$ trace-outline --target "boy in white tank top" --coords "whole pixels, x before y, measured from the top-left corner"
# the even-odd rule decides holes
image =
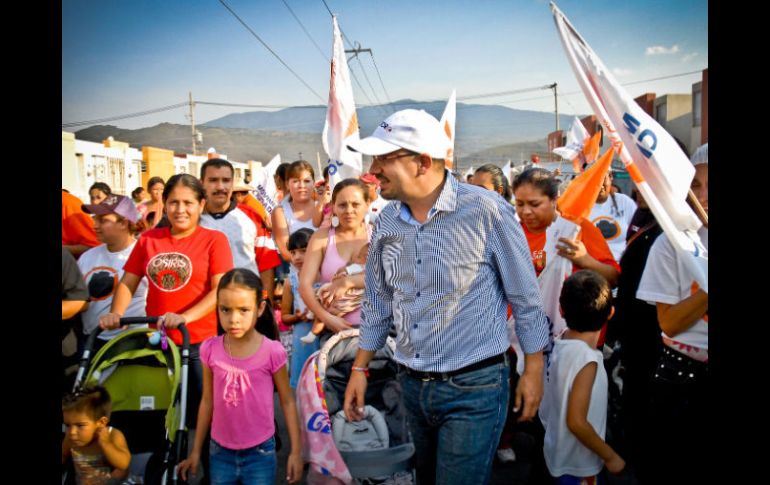
[[[554,344],[554,349],[547,364],[543,399],[540,409],[540,415],[545,428],[544,451],[545,461],[551,475],[560,483],[595,483],[604,465],[612,474],[618,474],[625,468],[625,462],[604,440],[606,427],[608,382],[601,352],[596,349],[601,327],[609,320],[614,312],[610,287],[606,280],[596,272],[582,269],[565,280],[560,297],[560,310],[567,323],[567,330]]]

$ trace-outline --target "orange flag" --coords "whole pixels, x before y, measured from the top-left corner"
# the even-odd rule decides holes
[[[557,204],[558,209],[562,217],[577,224],[583,219],[588,217],[595,203],[607,172],[610,168],[614,153],[614,149],[609,149],[601,158],[573,180],[559,198]]]
[[[583,158],[579,153],[579,155],[575,157],[572,161],[573,168],[573,172],[576,174],[580,174],[582,171],[582,167],[584,162]]]
[[[598,131],[593,135],[592,135],[588,141],[583,149],[583,154],[585,157],[585,161],[589,164],[593,163],[597,158],[599,154],[602,135],[602,131]]]

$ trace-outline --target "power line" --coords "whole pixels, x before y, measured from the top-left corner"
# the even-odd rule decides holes
[[[113,121],[148,115],[179,108],[188,105],[188,103],[185,102],[135,113],[128,114],[109,117],[98,119],[83,121],[62,123],[62,128],[66,128],[90,124],[98,124]]]
[[[496,97],[516,94],[520,94],[528,92],[537,91],[550,88],[550,86],[545,85],[543,86],[539,86],[506,91],[483,93],[458,97],[456,101],[464,101],[492,97]],[[426,103],[443,102],[447,100],[444,98],[435,98],[437,99],[421,100],[413,100],[413,103],[406,103],[406,105],[422,103]],[[534,99],[540,99],[543,97],[533,98]],[[550,98],[550,95],[544,97]]]
[[[326,56],[322,49],[310,34],[307,30],[304,25],[285,0],[281,0],[284,4],[310,40],[314,45],[325,61],[329,64],[330,59]],[[368,95],[365,91],[363,87],[355,74],[352,70],[352,66],[348,66],[351,75],[361,91],[372,106],[375,104]]]
[[[344,41],[346,41],[351,49],[355,49],[355,48],[351,42],[348,37],[344,32],[341,27],[339,27],[340,29],[341,35]],[[321,0],[332,18],[335,15],[333,14],[325,0]]]
[[[213,102],[203,101],[197,101],[194,103],[199,104],[215,106],[242,107],[273,109],[300,108],[321,108],[326,109],[326,106],[301,106],[279,105],[248,104],[230,103]]]
[[[348,62],[348,69],[359,88],[369,102],[371,106],[377,106],[368,95],[352,69],[352,66]],[[347,43],[350,49],[355,50],[355,47],[344,32],[340,26],[339,28],[343,41]],[[359,58],[359,64],[361,65],[361,69],[376,99],[377,97],[365,71],[363,65]],[[322,0],[323,3],[331,17],[335,17],[325,0]],[[381,113],[387,115],[388,113],[383,108],[379,108]],[[383,105],[378,99],[379,106]]]
[[[547,86],[541,86],[504,91],[477,94],[459,97],[456,100],[463,101],[493,97],[505,96],[526,93],[524,92],[537,91],[549,87]],[[676,74],[621,84],[623,86],[628,86],[642,83],[649,82],[701,73],[702,70]],[[536,97],[514,100],[497,102],[496,104],[501,104],[516,103],[524,101],[543,99],[551,99],[553,95],[546,95]],[[438,99],[418,100],[413,100],[414,103],[430,103],[434,102],[445,101],[445,99],[439,98]],[[559,98],[566,96],[570,96],[583,93],[579,90],[577,91],[559,93]]]
[[[620,84],[623,86],[628,86],[641,83],[648,82],[656,81],[666,79],[683,76],[687,75],[698,74],[702,73],[702,70],[698,70],[685,73],[676,74],[650,79],[631,82],[632,83]]]
[[[310,34],[297,16],[285,0],[281,0],[286,7],[297,22],[310,40],[315,46],[318,51],[322,56],[326,62],[330,61],[316,41],[313,38]]]
[[[325,0],[322,0],[322,1],[330,15],[333,16],[333,14]]]
[[[628,86],[661,80],[701,73],[702,69],[697,71],[675,74],[648,79],[630,82],[631,83],[622,83],[621,86]],[[511,104],[526,101],[545,99],[549,99],[553,96],[548,95],[546,96],[541,96],[516,100],[505,101],[497,102],[497,104]],[[582,90],[560,93],[559,96],[561,98],[578,94],[582,94]],[[486,95],[475,96],[474,98],[487,97],[494,97],[497,93],[484,94]],[[458,98],[458,100],[463,99],[469,99],[469,96],[464,98]],[[513,94],[511,91],[504,94]]]
[[[324,99],[302,78],[276,53],[231,9],[223,0],[219,0],[222,5],[255,37],[269,52],[278,59],[281,64],[285,67],[306,87],[318,98],[324,103]]]
[[[348,71],[359,88],[361,92],[370,104],[366,106],[377,107],[378,105],[374,103],[365,90],[355,74],[349,62],[348,65]],[[383,108],[379,108],[382,113],[386,113]]]
[[[378,97],[366,73],[363,65],[358,55],[355,56],[358,61],[365,78],[371,90],[374,97],[379,105],[382,105],[382,103]]]
[[[372,53],[370,49],[370,53],[372,61],[376,71],[384,92],[385,92],[386,98],[391,105],[393,104],[391,99],[386,89],[381,76],[374,57],[373,52]]]
[[[364,89],[358,78],[353,70],[349,62],[348,64],[348,70],[351,75],[358,86],[361,92],[364,96],[369,102],[371,106],[376,106],[375,104]],[[355,48],[354,47],[349,40],[340,26],[340,32],[344,42],[345,40],[351,49]],[[326,0],[322,0],[324,5],[332,18],[334,15],[325,1]],[[382,111],[384,114],[385,112],[383,109]]]
[[[551,85],[544,85],[535,87],[525,88],[514,90],[496,92],[479,94],[460,97],[457,99],[463,101],[467,100],[478,99],[489,97],[496,97],[535,91],[547,89],[551,89]]]

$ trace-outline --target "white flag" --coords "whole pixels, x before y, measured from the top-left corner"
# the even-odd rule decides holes
[[[452,169],[453,165],[454,146],[455,138],[456,110],[456,90],[453,90],[440,120],[440,123],[450,141],[450,146],[447,150],[447,154],[445,160],[447,168]]]
[[[562,147],[557,147],[551,151],[566,160],[572,160],[581,153],[586,142],[589,138],[589,134],[579,119],[576,116],[573,121],[570,129],[567,135],[566,145]]]
[[[543,310],[549,320],[550,334],[549,341],[544,350],[546,357],[552,352],[554,343],[567,328],[565,319],[560,312],[560,304],[559,299],[564,281],[572,274],[572,262],[557,254],[556,246],[558,239],[564,237],[573,241],[580,231],[580,226],[558,215],[546,230],[546,241],[542,252],[547,255],[545,267],[537,278],[539,288],[543,301]],[[518,338],[515,332],[515,321],[512,316],[507,323],[508,336],[517,355],[517,372],[521,375],[524,369],[524,360],[525,356]]]
[[[350,76],[341,36],[336,17],[333,15],[333,53],[331,61],[330,87],[327,114],[322,136],[323,147],[329,158],[329,171],[331,188],[341,180],[347,178],[360,176],[362,171],[362,154],[348,150],[347,145],[349,140],[359,140],[359,130]]]
[[[466,172],[462,181],[462,182],[466,182],[469,176],[475,175],[474,174],[474,170],[472,165]]]
[[[708,292],[708,259],[707,252],[697,233],[702,224],[685,200],[694,174],[694,168],[673,138],[653,118],[649,116],[617,82],[599,58],[557,7],[551,3],[554,20],[568,59],[583,91],[596,116],[601,122],[636,185],[669,239],[677,250],[693,278],[704,291]]]
[[[507,163],[502,167],[503,174],[505,175],[508,180],[509,184],[512,185],[513,181],[513,176],[512,178],[513,170],[513,165],[511,160],[509,159]]]
[[[276,154],[271,161],[252,177],[250,184],[254,189],[254,195],[262,204],[268,214],[271,214],[273,209],[277,205],[275,200],[276,198],[277,188],[275,184],[274,176],[278,167],[281,163],[281,158],[280,154]]]

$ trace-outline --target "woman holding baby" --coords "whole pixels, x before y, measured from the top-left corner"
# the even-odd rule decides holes
[[[332,225],[328,228],[322,228],[315,232],[310,240],[300,274],[300,294],[309,309],[325,326],[329,330],[335,333],[356,326],[360,323],[361,314],[360,306],[340,316],[339,311],[329,310],[335,307],[334,302],[349,298],[351,294],[360,293],[364,286],[364,274],[345,269],[352,263],[363,263],[362,257],[366,250],[371,234],[371,226],[365,222],[369,201],[368,189],[360,180],[351,178],[335,184],[332,194]],[[322,287],[317,296],[313,286],[316,281],[327,284]]]

